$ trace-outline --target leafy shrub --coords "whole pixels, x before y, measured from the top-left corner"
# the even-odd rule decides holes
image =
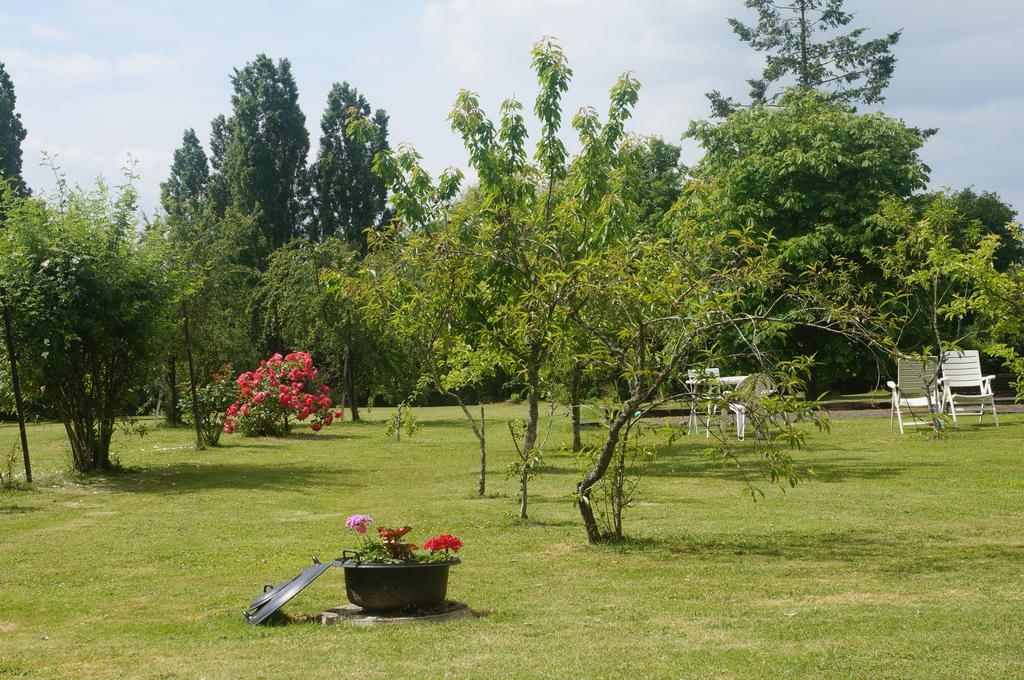
[[[11,447],[10,449],[0,454],[0,488],[7,489],[11,489],[17,487],[16,474],[16,467],[18,447]]]
[[[199,412],[198,416],[193,413],[191,399],[186,399],[182,411],[191,419],[198,417],[204,441],[211,446],[216,446],[223,431],[227,415],[226,411],[236,400],[238,389],[233,376],[232,368],[229,364],[225,364],[211,374],[210,382],[198,388],[196,394]]]

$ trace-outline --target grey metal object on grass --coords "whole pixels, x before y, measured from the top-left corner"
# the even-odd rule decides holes
[[[263,594],[251,602],[249,606],[243,613],[247,621],[253,625],[260,624],[332,566],[332,562],[321,562],[314,556],[312,565],[295,577],[276,586],[266,586]]]

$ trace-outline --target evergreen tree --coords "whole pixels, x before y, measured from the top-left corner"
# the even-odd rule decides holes
[[[386,192],[384,181],[371,169],[376,153],[388,149],[387,131],[388,115],[380,108],[372,115],[372,134],[365,139],[350,133],[348,124],[354,118],[371,118],[371,109],[366,99],[347,83],[336,84],[331,89],[321,124],[322,133],[318,157],[310,173],[312,192],[310,238],[318,242],[331,237],[344,239],[353,250],[365,256],[367,248],[366,230],[377,227],[385,220]]]
[[[243,68],[235,70],[231,80],[234,88],[232,99],[233,115],[222,124],[215,119],[212,144],[214,157],[219,164],[223,145],[223,170],[230,192],[230,201],[245,214],[253,214],[272,252],[300,233],[302,193],[309,142],[304,116],[299,107],[297,88],[287,58],[276,63],[262,53]]]
[[[681,148],[654,135],[637,147],[637,167],[636,178],[638,189],[635,198],[640,214],[639,223],[649,229],[656,229],[661,221],[680,197],[683,184],[683,167],[680,161]]]
[[[849,104],[858,103],[870,104],[884,101],[883,91],[889,84],[896,61],[890,50],[901,38],[901,30],[873,40],[863,40],[866,28],[858,28],[817,41],[815,37],[822,33],[837,32],[851,23],[855,15],[843,10],[844,0],[791,0],[788,4],[768,0],[745,0],[746,7],[758,11],[758,23],[752,26],[735,19],[727,19],[737,37],[757,51],[765,53],[766,65],[760,79],[749,80],[751,103],[775,102],[788,83],[804,90],[816,89],[829,91],[836,101]],[[707,94],[715,116],[724,116],[741,107],[737,102],[716,90]],[[769,95],[769,90],[778,85],[783,86]]]
[[[161,185],[161,203],[168,217],[165,223],[167,237],[175,250],[203,241],[201,218],[206,197],[206,189],[210,178],[207,157],[193,129],[187,129],[183,135],[182,146],[174,152],[170,176]],[[166,379],[168,390],[167,421],[172,426],[179,425],[178,384],[179,357],[177,352],[171,352],[168,357]]]
[[[224,115],[218,115],[211,122],[210,154],[209,161],[212,170],[207,189],[207,200],[209,205],[218,217],[223,217],[231,202],[229,181],[224,171],[225,158],[228,139],[227,121]]]
[[[22,157],[21,144],[27,135],[19,114],[15,112],[16,97],[13,83],[2,62],[0,62],[0,179],[6,179],[18,194],[25,195],[29,193],[22,177]]]
[[[193,129],[187,129],[183,135],[182,146],[174,152],[170,176],[167,181],[161,184],[161,202],[168,215],[193,215],[201,211],[208,182],[210,177],[207,157]]]

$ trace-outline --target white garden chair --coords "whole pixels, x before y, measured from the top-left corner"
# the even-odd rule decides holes
[[[737,401],[730,401],[729,408],[734,415],[737,439],[745,440],[745,430],[747,417],[749,410],[756,400],[773,394],[776,390],[776,385],[772,377],[766,374],[761,373],[749,375],[741,381],[731,395],[735,395]],[[750,396],[754,399],[744,399]]]
[[[929,357],[922,360],[898,360],[897,365],[897,382],[888,381],[887,385],[892,392],[891,401],[890,430],[897,421],[901,435],[907,426],[920,426],[931,425],[931,419],[920,417],[942,409],[937,379],[937,358]],[[904,408],[908,411],[913,420],[904,420]]]
[[[706,405],[705,431],[706,437],[710,438],[710,423],[717,410],[715,402],[709,398],[719,387],[718,380],[721,374],[719,368],[712,367],[703,369],[687,371],[687,382],[689,406],[688,434],[695,434],[698,428],[698,408],[702,400],[707,400]]]
[[[986,404],[991,410],[995,424],[998,428],[998,419],[994,402],[994,395],[991,383],[995,375],[982,376],[979,352],[975,350],[955,350],[945,352],[943,356],[941,384],[943,392],[943,403],[948,409],[955,426],[959,415],[977,415],[983,420]],[[964,391],[977,389],[977,393]],[[964,404],[969,410],[962,410]]]

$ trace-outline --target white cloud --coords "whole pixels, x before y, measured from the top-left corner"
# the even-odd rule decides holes
[[[64,163],[78,164],[90,156],[81,144],[70,144],[66,145],[48,142],[29,132],[23,144],[23,155],[25,164],[42,164],[44,155],[49,155],[59,167]]]
[[[118,151],[109,159],[109,163],[118,165],[120,167],[126,167],[130,164],[134,164],[137,172],[152,170],[159,170],[160,173],[164,173],[170,165],[173,155],[170,151],[139,146],[135,146]]]
[[[52,53],[30,52],[21,48],[0,47],[0,59],[6,62],[9,71],[15,80],[17,87],[33,87],[44,88],[56,86],[77,86],[91,83],[110,75],[111,65],[104,60],[81,52],[63,53]]]
[[[673,2],[638,0],[625,7],[617,0],[521,0],[511,3],[471,2],[467,0],[438,0],[427,5],[422,14],[421,29],[427,45],[438,52],[448,67],[467,76],[494,75],[513,58],[515,66],[524,63],[529,46],[543,35],[553,35],[561,41],[571,63],[618,72],[631,69],[640,73],[641,69],[680,63],[684,58],[700,60],[707,50],[693,50],[695,44],[706,41],[709,28],[727,34],[720,12],[720,4],[709,0],[680,0]],[[687,20],[678,20],[682,12]]]
[[[30,29],[30,35],[38,41],[50,43],[61,42],[67,39],[67,34],[63,29],[57,26],[42,24],[35,24]]]
[[[127,77],[135,77],[152,75],[169,72],[175,68],[176,64],[174,59],[166,55],[147,53],[139,53],[121,57],[116,60],[115,69],[118,74]]]
[[[171,56],[151,53],[138,53],[121,56],[112,61],[81,52],[49,52],[33,51],[12,47],[0,47],[0,60],[4,61],[18,88],[32,88],[49,89],[55,87],[68,87],[79,88],[116,78],[130,79],[160,74],[174,70],[177,63]]]

